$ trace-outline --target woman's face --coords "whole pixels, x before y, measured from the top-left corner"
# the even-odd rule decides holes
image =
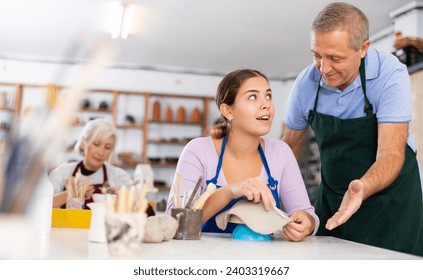
[[[84,148],[84,152],[85,156],[84,164],[87,169],[91,171],[95,171],[102,167],[103,163],[108,160],[113,150],[115,143],[115,136],[111,136],[103,139],[96,139],[93,141],[88,141],[87,143],[88,145]]]
[[[272,93],[268,81],[262,77],[254,77],[246,80],[239,89],[234,103],[231,107],[231,113],[232,123],[231,123],[233,131],[241,130],[256,136],[261,136],[269,134],[274,115],[274,105],[272,99]]]

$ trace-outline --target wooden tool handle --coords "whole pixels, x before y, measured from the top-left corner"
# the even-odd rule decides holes
[[[205,192],[202,194],[194,205],[193,209],[202,209],[206,201],[210,196],[211,195],[215,192],[216,188],[215,184],[211,183],[209,183]]]

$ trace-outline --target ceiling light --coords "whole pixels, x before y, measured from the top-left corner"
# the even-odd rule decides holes
[[[117,38],[126,39],[129,35],[134,21],[135,13],[134,5],[128,1],[123,1],[121,2],[114,2],[111,8],[111,38]]]

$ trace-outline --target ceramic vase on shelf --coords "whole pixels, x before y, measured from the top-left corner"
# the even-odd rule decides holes
[[[170,105],[168,105],[166,109],[166,114],[165,119],[167,122],[171,122],[173,119],[173,114],[172,109]]]
[[[200,121],[200,111],[198,107],[195,107],[192,112],[191,117],[191,121],[194,123],[199,123]]]
[[[177,121],[177,122],[182,123],[186,122],[185,121],[185,108],[182,106],[178,108]]]
[[[160,118],[161,106],[160,102],[158,100],[153,103],[153,121],[160,121]]]

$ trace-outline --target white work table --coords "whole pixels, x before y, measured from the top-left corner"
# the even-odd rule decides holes
[[[171,240],[159,243],[143,243],[139,255],[128,257],[129,259],[152,260],[220,260],[224,259],[241,260],[269,259],[292,260],[418,260],[423,258],[416,256],[370,246],[331,237],[308,237],[300,242],[291,242],[275,236],[271,241],[244,241],[232,239],[230,234],[221,234],[203,233],[200,240]],[[40,235],[35,239],[37,251],[34,258],[39,259],[61,260],[66,259],[91,259],[102,260],[115,258],[109,253],[107,244],[88,242],[88,229],[74,229],[52,228],[49,235]]]

